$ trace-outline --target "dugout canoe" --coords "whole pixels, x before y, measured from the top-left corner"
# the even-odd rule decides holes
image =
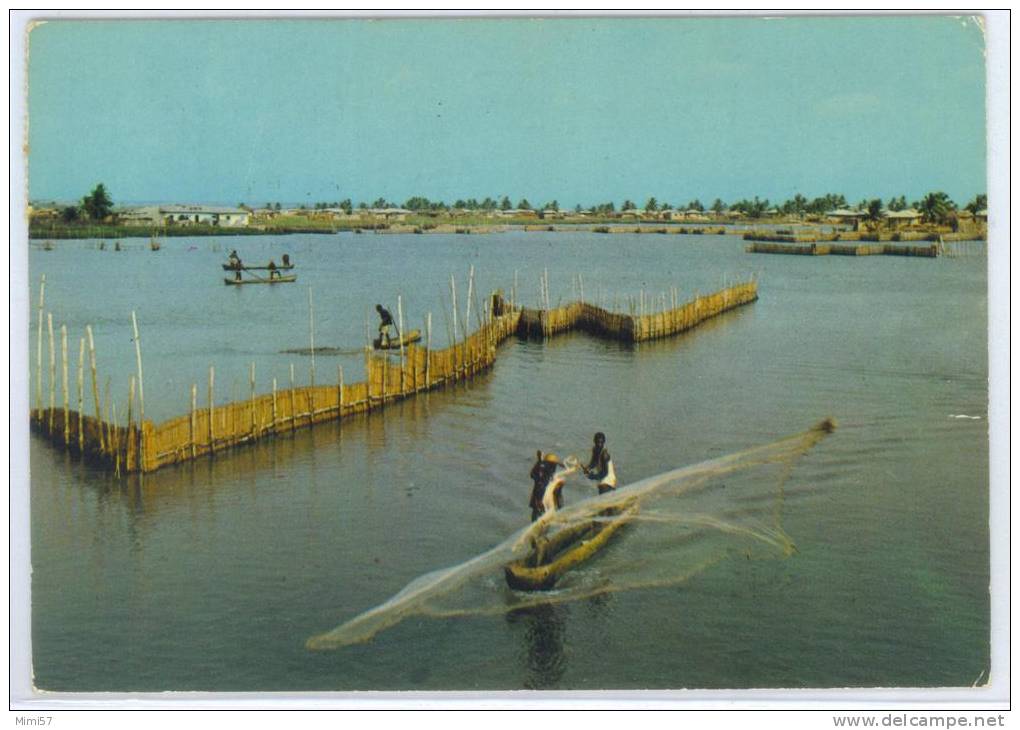
[[[389,350],[400,349],[402,343],[404,347],[414,342],[421,340],[421,334],[419,330],[415,329],[405,333],[403,337],[398,340],[392,338],[386,345],[382,345],[381,338],[376,338],[373,343],[374,348],[378,350]]]
[[[539,545],[526,557],[508,564],[504,569],[507,584],[513,589],[523,591],[551,590],[562,574],[593,557],[629,520],[637,508],[633,504],[605,511],[602,519],[592,519],[562,529]],[[613,515],[615,519],[604,519]]]
[[[247,265],[243,265],[239,268],[243,271],[250,270],[269,270],[268,265],[257,265],[253,266]],[[289,270],[294,268],[295,264],[281,265],[283,264],[275,266],[277,270]],[[227,263],[222,264],[223,271],[235,271],[237,270],[232,264]]]
[[[290,283],[296,281],[296,275],[291,275],[287,276],[282,276],[274,278],[240,279],[224,278],[224,284],[229,285],[258,284],[267,284]]]

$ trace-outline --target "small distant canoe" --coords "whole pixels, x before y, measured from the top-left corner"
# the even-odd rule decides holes
[[[252,270],[269,270],[268,265],[255,265],[257,266],[241,265],[241,271]],[[278,270],[289,270],[294,268],[294,264],[283,265],[281,264],[274,267]],[[228,262],[221,265],[224,271],[233,271],[238,270]]]
[[[403,337],[399,339],[391,339],[386,345],[382,345],[381,338],[376,338],[373,342],[374,348],[378,350],[393,349],[398,349],[403,345],[404,347],[421,339],[421,334],[419,330],[415,329],[405,333]]]
[[[244,279],[239,280],[230,278],[224,278],[224,284],[229,285],[260,284],[267,284],[290,283],[296,281],[296,275],[289,275],[272,278]]]
[[[594,556],[628,522],[628,518],[637,510],[635,505],[610,509],[605,516],[617,515],[616,519],[606,520],[593,519],[560,530],[541,545],[541,556],[537,549],[524,558],[508,564],[504,569],[507,583],[512,589],[524,591],[550,590],[564,573]]]

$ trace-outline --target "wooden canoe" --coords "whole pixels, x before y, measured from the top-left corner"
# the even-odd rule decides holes
[[[636,506],[631,505],[607,510],[606,516],[617,515],[616,519],[608,520],[593,519],[562,529],[551,537],[543,541],[528,556],[508,564],[504,568],[507,585],[516,590],[527,591],[550,590],[562,574],[594,556],[628,521],[629,517],[636,511]]]
[[[239,268],[243,271],[248,270],[269,270],[268,265],[258,265],[254,266],[248,265],[243,265]],[[289,270],[294,268],[294,264],[283,265],[281,264],[276,266],[276,270]],[[232,265],[228,263],[221,264],[224,271],[236,271],[237,269]]]
[[[282,276],[274,278],[240,279],[224,278],[224,284],[229,285],[258,284],[267,284],[288,283],[296,281],[296,275],[291,275],[287,276]]]
[[[400,348],[402,343],[404,347],[421,339],[421,334],[419,330],[415,329],[405,333],[403,337],[399,339],[391,339],[386,345],[382,345],[381,338],[376,338],[373,342],[374,348],[378,350],[383,349],[387,349],[391,350]]]

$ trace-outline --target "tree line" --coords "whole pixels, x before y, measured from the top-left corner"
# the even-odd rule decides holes
[[[869,213],[869,217],[880,218],[886,211],[895,212],[911,208],[917,210],[927,222],[945,223],[960,209],[974,213],[987,208],[987,196],[983,193],[976,196],[964,206],[960,206],[942,191],[932,191],[917,200],[908,203],[906,195],[894,196],[885,201],[880,198],[864,199],[852,206],[843,194],[830,193],[810,199],[799,193],[785,201],[774,203],[767,198],[740,199],[727,203],[717,197],[707,207],[697,198],[675,207],[681,210],[722,214],[728,211],[737,211],[749,218],[760,218],[771,213],[789,216],[823,215],[834,210],[852,208]],[[516,210],[531,211],[561,211],[560,204],[554,199],[540,206],[534,206],[524,197],[514,204],[508,196],[503,196],[498,200],[492,197],[457,199],[451,204],[415,195],[399,205],[382,197],[370,204],[359,203],[357,209],[401,208],[414,212],[424,213],[441,211],[464,210],[488,212]],[[587,206],[574,205],[573,212],[603,215],[638,210],[637,203],[627,198],[618,207],[612,200]],[[642,210],[650,213],[672,210],[674,206],[653,196],[648,198]],[[315,209],[342,209],[349,213],[354,209],[349,199],[335,203],[315,203]]]
[[[767,198],[739,199],[728,204],[717,197],[706,210],[719,214],[729,211],[738,211],[746,217],[761,218],[772,211],[787,216],[823,215],[833,210],[848,208],[849,204],[844,195],[832,193],[810,199],[798,193],[782,203],[774,204]],[[513,210],[560,211],[559,202],[554,199],[536,208],[524,197],[515,204],[505,194],[497,201],[494,197],[458,199],[450,205],[421,196],[412,196],[400,206],[382,197],[370,203],[361,202],[356,205],[359,210],[403,207],[416,213],[447,212],[454,210],[467,210],[488,212]],[[944,191],[932,191],[908,205],[906,195],[895,196],[883,202],[881,198],[863,199],[856,204],[856,209],[867,213],[869,219],[876,221],[887,211],[901,211],[910,208],[917,210],[925,221],[942,224],[951,221],[960,207]],[[114,203],[103,183],[98,183],[89,194],[83,197],[80,204],[63,208],[60,215],[65,222],[85,220],[100,221],[112,214]],[[585,207],[576,204],[573,212],[600,215],[614,214],[617,210],[615,202],[609,201]],[[337,201],[314,203],[313,210],[339,209],[351,214],[355,208],[351,198]],[[674,209],[670,204],[653,196],[646,201],[643,210],[650,213]],[[987,208],[987,194],[977,195],[961,209],[974,213]],[[697,198],[677,208],[705,213],[706,208]],[[626,198],[618,209],[623,212],[637,210],[637,204]],[[266,203],[265,209],[282,211],[281,202]],[[251,210],[249,206],[239,202],[238,207]],[[302,204],[298,209],[307,210]]]

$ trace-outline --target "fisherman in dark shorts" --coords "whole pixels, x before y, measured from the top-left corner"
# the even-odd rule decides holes
[[[389,328],[394,326],[393,318],[389,311],[384,308],[378,303],[376,309],[381,319],[379,327],[379,340],[380,346],[388,346],[391,338]]]
[[[269,276],[270,282],[275,278],[280,278],[280,274],[274,261],[271,259],[268,264]]]
[[[615,470],[609,453],[605,446],[605,433],[598,432],[594,435],[591,459],[588,465],[583,468],[587,478],[597,482],[599,495],[615,489],[617,484]]]
[[[536,461],[531,470],[530,476],[533,481],[533,487],[528,505],[532,508],[531,519],[533,523],[544,511],[542,503],[547,485],[552,472],[543,460],[543,455],[541,449],[537,453]]]

